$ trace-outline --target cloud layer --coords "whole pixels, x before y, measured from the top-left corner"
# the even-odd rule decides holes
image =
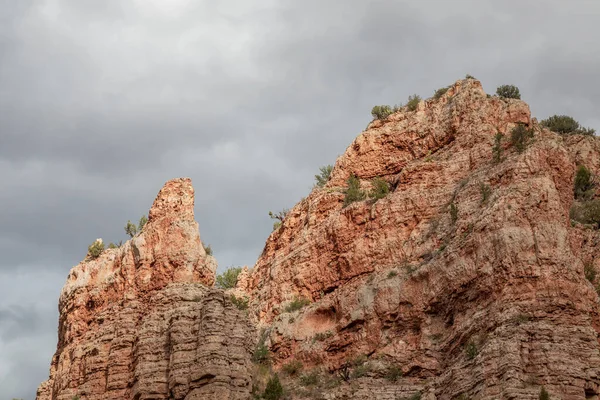
[[[203,240],[211,244],[221,267],[254,263],[272,227],[267,213],[291,206],[309,191],[319,166],[332,163],[370,119],[372,105],[401,103],[413,92],[425,97],[469,73],[480,79],[489,93],[502,83],[516,84],[538,118],[557,113],[570,114],[586,126],[599,128],[600,82],[595,76],[600,68],[599,44],[590,30],[600,16],[600,6],[594,1],[435,1],[411,2],[388,0],[357,1],[343,0],[318,1],[232,0],[224,2],[169,0],[0,0],[0,199],[0,291],[0,398],[33,398],[38,383],[46,378],[56,339],[58,293],[70,268],[84,256],[88,244],[98,237],[114,241],[124,239],[123,223],[146,213],[163,182],[178,176],[192,177],[196,190],[196,214]]]

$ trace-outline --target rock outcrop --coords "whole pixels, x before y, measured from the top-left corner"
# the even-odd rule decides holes
[[[216,262],[204,252],[193,215],[193,190],[189,180],[170,181],[158,195],[143,231],[119,249],[107,250],[96,259],[90,257],[72,270],[60,298],[59,342],[49,378],[38,390],[39,400],[104,399],[246,399],[263,389],[273,367],[281,376],[291,398],[337,399],[428,400],[473,399],[538,399],[544,387],[554,400],[598,399],[600,395],[600,334],[598,229],[571,221],[570,212],[574,199],[573,184],[576,167],[581,164],[600,175],[600,138],[575,135],[562,136],[541,127],[523,101],[486,95],[477,79],[456,81],[443,95],[420,102],[414,111],[404,107],[383,120],[374,120],[337,161],[328,182],[297,204],[271,234],[254,268],[241,271],[237,286],[226,293],[213,287]],[[354,175],[365,192],[371,191],[377,178],[386,180],[389,194],[344,205],[347,182]],[[249,298],[249,316],[231,303],[230,295]],[[518,149],[510,139],[517,125],[525,132],[523,149]],[[250,360],[265,362],[267,345],[272,365],[252,366]]]
[[[250,355],[254,345],[253,329],[244,314],[236,308],[222,291],[210,288],[215,280],[216,261],[205,253],[194,217],[194,192],[190,179],[176,179],[166,183],[159,193],[149,213],[149,219],[142,231],[119,248],[105,250],[96,260],[89,256],[80,264],[72,269],[60,297],[59,341],[56,353],[52,361],[49,380],[43,383],[38,390],[37,400],[72,400],[76,395],[85,400],[126,399],[246,399],[251,389]]]
[[[361,133],[336,163],[329,182],[296,205],[270,237],[249,278],[244,278],[256,322],[270,329],[268,344],[279,366],[296,358],[306,367],[325,367],[331,371],[358,370],[362,379],[379,379],[400,368],[403,377],[389,389],[383,379],[361,394],[356,391],[349,397],[339,388],[339,398],[389,398],[406,395],[406,388],[426,394],[428,399],[476,398],[481,399],[537,399],[543,385],[557,399],[599,398],[600,362],[598,297],[591,283],[584,276],[584,262],[596,263],[598,232],[571,225],[568,212],[573,201],[573,180],[576,164],[584,163],[595,172],[600,172],[600,150],[597,137],[565,138],[540,127],[523,101],[486,96],[478,80],[468,79],[455,83],[441,98],[422,101],[414,112],[405,108],[384,120],[373,121],[365,132]],[[351,174],[358,177],[364,190],[370,190],[372,178],[381,177],[389,183],[392,191],[383,199],[358,201],[344,208],[344,189]],[[508,143],[512,129],[520,123],[534,131],[532,143],[521,153]],[[311,304],[296,312],[287,307],[296,297],[310,300]],[[492,159],[496,134],[502,134],[497,162]]]

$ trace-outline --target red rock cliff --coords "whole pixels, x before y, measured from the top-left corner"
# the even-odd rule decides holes
[[[249,359],[253,344],[253,330],[245,318],[219,290],[212,289],[216,267],[216,261],[206,254],[200,240],[198,225],[194,219],[194,191],[190,179],[176,179],[166,183],[159,193],[149,213],[149,220],[141,232],[119,248],[105,250],[96,260],[89,257],[71,270],[60,297],[59,339],[56,353],[52,361],[49,380],[43,383],[38,390],[37,400],[72,400],[76,395],[85,400],[124,399],[246,399],[250,389]]]
[[[584,262],[595,263],[599,233],[570,223],[569,210],[573,200],[573,180],[576,164],[583,162],[596,173],[600,171],[600,146],[597,137],[565,138],[539,127],[523,101],[486,96],[478,80],[469,79],[456,82],[441,98],[422,101],[414,112],[405,107],[385,120],[372,122],[337,161],[328,183],[297,204],[270,237],[251,274],[242,281],[251,298],[256,321],[268,329],[270,350],[280,366],[296,358],[307,368],[324,366],[332,372],[346,365],[361,375],[354,385],[329,389],[329,398],[403,398],[421,392],[426,399],[537,399],[543,385],[555,398],[570,399],[598,398],[600,363],[598,296],[584,275]],[[370,188],[372,177],[383,177],[393,189],[385,198],[342,206],[348,176],[356,174],[365,190]],[[508,141],[513,126],[524,124],[534,130],[533,142],[521,154]],[[497,132],[503,135],[501,161],[493,162],[492,150]],[[312,303],[299,311],[285,310],[292,300],[303,296]],[[382,378],[395,369],[404,376],[394,385]],[[351,362],[362,357],[361,365]]]

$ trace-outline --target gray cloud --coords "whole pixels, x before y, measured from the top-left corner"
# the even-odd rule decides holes
[[[196,189],[196,213],[203,240],[211,244],[222,267],[254,263],[272,227],[267,212],[289,207],[309,192],[319,166],[334,162],[370,119],[370,108],[376,104],[397,104],[415,92],[425,97],[469,73],[480,79],[488,92],[505,83],[517,84],[537,117],[566,112],[587,125],[599,128],[600,81],[594,78],[600,64],[598,44],[590,31],[600,13],[596,1],[422,1],[256,1],[198,2],[155,0],[0,0],[0,169],[0,253],[0,291],[0,397],[33,398],[37,383],[45,378],[56,341],[56,307],[59,291],[70,268],[81,260],[89,243],[99,236],[108,241],[125,239],[123,223],[146,212],[164,181],[177,176],[191,176]]]

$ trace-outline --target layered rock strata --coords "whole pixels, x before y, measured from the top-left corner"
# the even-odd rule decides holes
[[[569,210],[573,201],[573,180],[577,163],[584,163],[595,172],[599,171],[600,150],[597,137],[565,138],[540,127],[523,101],[486,96],[478,80],[467,79],[454,84],[441,98],[422,101],[414,112],[405,108],[383,120],[374,121],[365,132],[361,133],[336,163],[329,182],[296,205],[269,239],[248,280],[255,321],[270,328],[269,346],[280,366],[295,358],[305,365],[337,371],[363,356],[368,362],[361,372],[365,379],[383,378],[393,368],[401,368],[403,384],[415,384],[431,399],[477,398],[482,399],[537,399],[543,385],[555,398],[570,399],[598,398],[600,363],[598,296],[584,274],[584,263],[596,263],[598,234],[570,223]],[[358,201],[344,208],[345,181],[352,175],[358,177],[364,190],[369,191],[373,178],[380,177],[388,182],[392,191],[383,199]],[[532,130],[534,136],[522,154],[510,142],[511,132],[519,123]],[[290,304],[302,297],[312,303],[299,311],[290,312]],[[496,161],[493,152],[497,133],[501,138]]]
[[[76,395],[85,400],[124,399],[245,399],[250,391],[250,355],[253,348],[253,329],[245,317],[220,290],[210,288],[214,281],[216,261],[205,253],[194,217],[194,192],[190,179],[176,179],[166,183],[159,193],[149,213],[149,219],[142,231],[119,248],[105,250],[96,260],[89,256],[71,271],[60,297],[59,341],[51,366],[50,377],[38,390],[37,400],[72,400]]]

